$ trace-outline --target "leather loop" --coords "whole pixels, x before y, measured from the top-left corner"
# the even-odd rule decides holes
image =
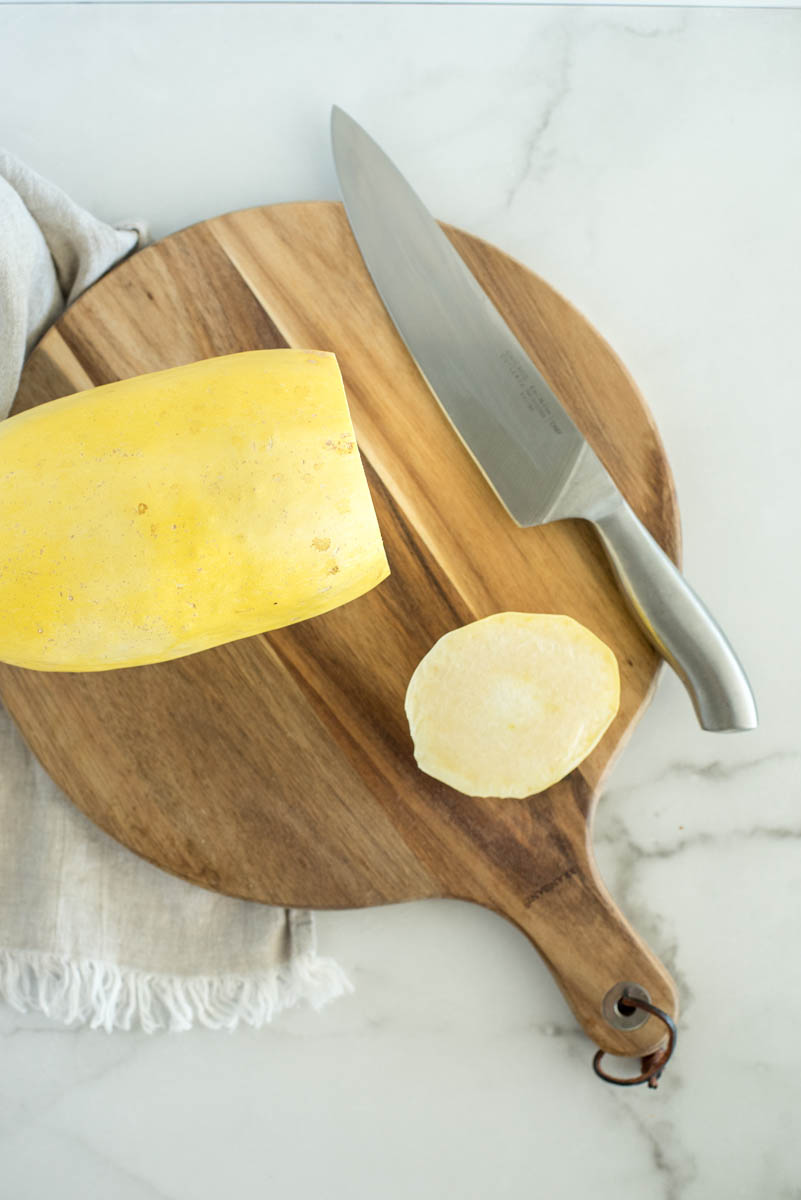
[[[647,1083],[650,1088],[655,1089],[663,1072],[675,1049],[677,1038],[677,1030],[673,1019],[665,1012],[649,1002],[632,995],[624,994],[625,1005],[646,1011],[663,1022],[668,1032],[667,1045],[642,1058],[642,1070],[639,1075],[627,1078],[617,1078],[606,1073],[601,1066],[605,1051],[599,1050],[594,1057],[593,1066],[596,1074],[606,1082],[619,1086],[632,1086]]]

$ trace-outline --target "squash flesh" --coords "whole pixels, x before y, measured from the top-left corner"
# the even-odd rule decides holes
[[[106,385],[44,404],[0,423],[0,660],[41,670],[93,671],[167,660],[312,617],[363,594],[390,573],[357,446],[338,366],[332,353],[271,349],[226,356]]]
[[[522,798],[539,793],[567,775],[594,749],[619,707],[619,673],[614,653],[586,628],[567,616],[545,614],[499,613],[445,634],[419,663],[408,685],[405,705],[418,766],[428,774],[469,796]]]

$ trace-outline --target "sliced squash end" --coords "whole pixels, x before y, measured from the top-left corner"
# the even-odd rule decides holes
[[[620,699],[619,671],[615,654],[597,636],[569,616],[507,612],[492,615],[443,635],[421,661],[408,684],[405,706],[418,766],[428,774],[469,796],[521,799],[542,792],[566,776],[595,748],[617,713]]]

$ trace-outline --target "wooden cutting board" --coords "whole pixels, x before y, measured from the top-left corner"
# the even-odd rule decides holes
[[[612,1054],[645,1054],[659,1045],[663,1029],[653,1017],[637,1031],[616,1030],[602,1015],[602,999],[618,981],[639,982],[657,1005],[676,1016],[673,981],[617,910],[596,873],[588,830],[601,779],[649,698],[659,661],[626,609],[591,527],[580,520],[520,530],[506,514],[427,389],[371,286],[340,204],[283,204],[237,212],[185,229],[123,262],[74,304],[34,351],[24,371],[15,411],[91,386],[216,355],[286,345],[335,351],[339,359],[392,573],[377,589],[342,608],[294,627],[243,640],[170,663],[92,674],[48,674],[0,665],[0,695],[45,768],[83,811],[115,838],[159,866],[204,887],[269,904],[340,908],[440,896],[477,901],[514,921],[540,951],[589,1037]],[[622,672],[622,702],[618,718],[582,768],[546,793],[524,801],[468,799],[418,771],[402,704],[412,670],[438,637],[464,623],[503,609],[565,613],[587,625],[615,650]],[[675,562],[679,546],[678,517],[670,471],[652,419],[626,371],[596,331],[558,294],[518,263],[476,238],[446,226],[446,231],[599,454],[635,511]]]

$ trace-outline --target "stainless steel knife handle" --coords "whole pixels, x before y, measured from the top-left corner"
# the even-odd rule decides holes
[[[743,668],[722,631],[706,608],[626,503],[622,500],[610,512],[592,518],[627,599],[648,636],[683,681],[691,697],[702,728],[709,731],[741,731],[755,728],[758,722],[755,700]]]

